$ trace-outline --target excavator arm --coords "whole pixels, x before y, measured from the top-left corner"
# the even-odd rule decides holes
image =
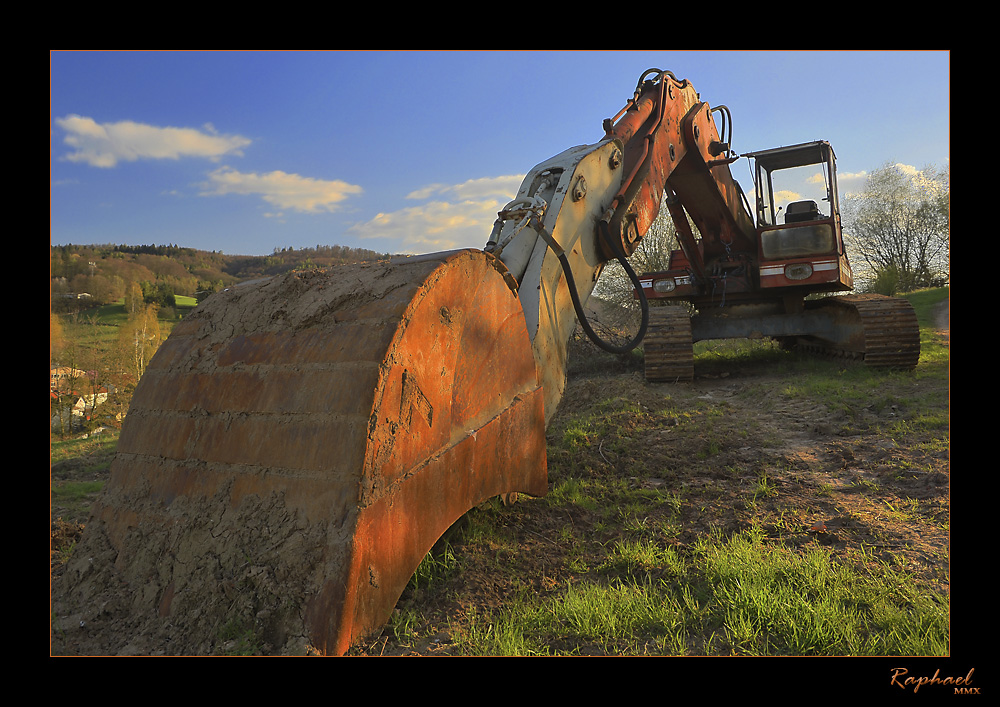
[[[649,312],[643,300],[641,325],[631,341],[621,346],[602,341],[589,325],[583,310],[606,262],[617,258],[640,294],[643,290],[627,260],[657,217],[663,195],[694,271],[704,271],[706,259],[722,253],[734,244],[741,248],[754,247],[756,232],[744,198],[729,169],[729,145],[721,140],[709,104],[702,102],[689,81],[676,79],[671,73],[651,68],[640,77],[632,99],[604,124],[605,138],[595,145],[573,148],[535,167],[522,182],[517,196],[500,214],[484,250],[503,261],[517,287],[544,394],[547,421],[554,413],[564,388],[567,342],[578,320],[596,344],[611,352],[626,352],[643,341]],[[701,238],[696,241],[686,216],[697,225]]]
[[[91,561],[68,566],[56,610],[67,619],[64,630],[95,623],[90,606],[112,607],[161,651],[198,652],[211,645],[171,645],[171,625],[203,626],[206,634],[230,620],[254,621],[279,651],[339,654],[383,626],[419,562],[454,521],[487,498],[523,493],[540,497],[547,492],[545,433],[565,386],[567,343],[606,262],[616,257],[639,286],[627,259],[655,218],[664,192],[680,198],[710,245],[746,238],[749,227],[711,113],[689,83],[655,69],[643,74],[634,94],[595,145],[573,148],[536,166],[525,178],[515,199],[501,212],[485,247],[298,273],[233,287],[210,298],[180,324],[159,350],[136,389],[124,424],[109,482],[96,505],[77,556]],[[704,246],[691,243],[691,258],[697,260]],[[126,652],[130,647],[108,644],[105,652]]]
[[[640,78],[634,97],[618,115],[605,123],[606,134],[624,142],[627,176],[607,215],[609,237],[604,240],[604,253],[609,258],[617,255],[617,245],[630,256],[657,216],[663,195],[679,232],[691,232],[680,210],[682,204],[698,228],[703,242],[710,252],[732,244],[752,245],[755,241],[755,227],[741,190],[732,177],[728,166],[737,158],[730,157],[730,145],[720,137],[713,116],[716,111],[728,117],[728,110],[724,105],[713,109],[702,101],[688,80],[679,81],[669,72],[651,69]],[[684,246],[703,267],[705,259],[691,238]]]

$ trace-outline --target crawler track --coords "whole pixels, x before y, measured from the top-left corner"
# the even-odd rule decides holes
[[[806,307],[819,315],[821,335],[787,337],[785,343],[810,354],[832,358],[857,361],[874,368],[914,370],[921,354],[919,325],[912,305],[905,299],[869,294],[831,297],[807,302]],[[675,306],[651,307],[649,325],[644,342],[645,354],[645,378],[651,382],[691,381],[694,377],[692,325],[686,308]]]
[[[838,329],[847,332],[839,340],[831,342],[817,339],[799,340],[798,348],[820,355],[863,361],[867,367],[909,370],[916,368],[920,353],[920,339],[919,326],[913,306],[905,299],[871,294],[859,294],[826,298],[809,303],[813,307],[828,311],[833,315]]]
[[[689,381],[694,378],[693,347],[690,316],[685,308],[676,306],[650,307],[649,323],[644,342],[645,376],[649,382],[662,382]]]

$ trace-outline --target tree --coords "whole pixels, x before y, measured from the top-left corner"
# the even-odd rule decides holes
[[[57,314],[50,312],[50,364],[54,363],[58,358],[60,354],[65,347],[66,343],[64,330],[61,319]]]
[[[50,410],[53,432],[65,434],[87,428],[94,424],[98,405],[103,410],[113,389],[110,383],[112,373],[108,365],[108,347],[103,342],[99,328],[103,328],[95,317],[83,317],[77,314],[59,323],[62,345],[51,363],[62,369],[54,388],[50,389],[53,394]]]
[[[139,283],[133,281],[129,283],[126,289],[124,297],[124,304],[126,312],[130,315],[134,314],[139,310],[144,307],[144,301],[142,289]]]
[[[128,321],[119,330],[118,336],[119,350],[122,360],[122,369],[127,372],[133,383],[138,383],[149,361],[160,344],[161,334],[158,318],[159,306],[154,303],[140,308],[129,316]]]
[[[887,294],[936,285],[947,281],[949,268],[950,198],[950,171],[931,165],[919,171],[899,164],[885,163],[870,174],[863,192],[845,196],[843,210],[845,234],[852,254],[861,259],[868,272],[860,278],[868,280],[870,289]]]
[[[163,309],[170,308],[175,305],[175,290],[171,285],[164,281],[158,281],[154,283],[143,283],[144,301],[148,304],[154,304]]]
[[[635,331],[638,327],[641,315],[639,304],[634,295],[634,285],[623,268],[615,259],[608,262],[601,273],[588,309],[592,312],[591,324],[604,335],[607,331],[624,328]],[[658,215],[628,261],[635,273],[663,271],[669,268],[670,251],[679,249],[676,229],[667,209],[662,204]],[[692,229],[697,232],[693,224]]]

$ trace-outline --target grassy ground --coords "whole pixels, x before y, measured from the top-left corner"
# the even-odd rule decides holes
[[[472,511],[442,552],[428,556],[386,631],[356,652],[371,655],[669,655],[943,656],[950,652],[948,338],[933,320],[947,291],[915,295],[924,330],[923,355],[916,373],[887,373],[800,357],[768,345],[725,342],[700,345],[696,360],[697,381],[680,386],[646,385],[635,360],[578,361],[567,395],[548,433],[550,494],[508,507],[492,502]]]
[[[913,373],[886,373],[810,359],[763,344],[706,343],[697,350],[695,382],[653,386],[642,380],[641,357],[614,358],[578,348],[565,398],[547,433],[550,491],[545,498],[523,498],[508,507],[493,499],[467,514],[419,568],[385,630],[351,650],[354,655],[672,655],[676,656],[843,655],[944,656],[950,651],[950,453],[948,329],[939,319],[948,290],[915,294],[924,340],[920,365]],[[106,478],[116,439],[112,437],[52,443],[53,568],[57,573],[98,487]]]

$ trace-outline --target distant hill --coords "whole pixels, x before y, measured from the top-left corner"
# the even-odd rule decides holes
[[[158,291],[201,298],[243,280],[273,275],[295,269],[321,268],[335,265],[379,259],[390,255],[365,249],[335,245],[301,249],[283,248],[265,256],[230,255],[171,245],[69,245],[50,246],[51,301],[54,311],[67,311],[83,305],[92,306],[114,302],[122,298],[131,283],[139,284],[144,293]]]

